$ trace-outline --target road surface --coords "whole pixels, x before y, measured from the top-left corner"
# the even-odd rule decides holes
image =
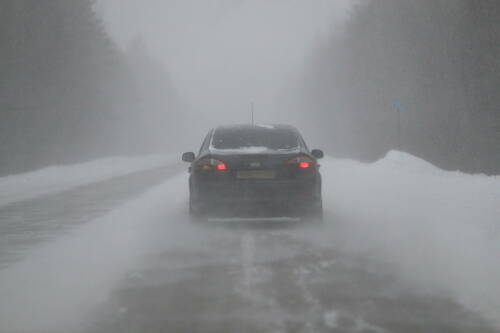
[[[19,202],[0,208],[0,300],[0,332],[87,332],[91,333],[162,332],[215,332],[365,332],[499,332],[484,316],[463,306],[453,295],[419,287],[395,272],[390,263],[380,256],[348,251],[336,241],[336,231],[351,221],[335,213],[335,202],[324,202],[327,208],[325,226],[309,225],[291,220],[273,221],[258,220],[216,221],[201,225],[190,225],[187,220],[187,180],[179,165],[168,166],[76,188],[66,192]]]

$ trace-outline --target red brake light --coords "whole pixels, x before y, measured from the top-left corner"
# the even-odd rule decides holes
[[[201,160],[196,164],[196,168],[199,169],[208,171],[209,170],[215,170],[224,171],[228,169],[227,165],[223,162],[219,160],[212,158],[206,158]]]
[[[220,171],[224,170],[227,170],[227,168],[226,164],[222,163],[216,165],[217,170],[222,170]]]
[[[312,167],[315,163],[315,160],[305,155],[301,155],[294,157],[287,161],[287,165],[294,166],[295,166],[301,169],[308,169]]]

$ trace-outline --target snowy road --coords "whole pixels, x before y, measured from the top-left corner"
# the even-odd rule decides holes
[[[49,194],[41,197],[10,203],[0,208],[0,268],[18,260],[35,248],[39,244],[58,237],[62,233],[71,231],[73,227],[91,221],[95,218],[102,215],[170,176],[175,172],[180,170],[178,165],[168,167],[154,168],[150,170],[134,172],[130,174],[75,187],[61,193]]]
[[[310,226],[289,222],[228,222],[199,226],[189,224],[186,217],[187,185],[186,174],[167,169],[158,169],[137,173],[47,197],[17,203],[0,210],[1,227],[19,231],[17,238],[27,229],[31,235],[52,235],[42,241],[24,239],[28,249],[14,248],[8,256],[3,249],[0,256],[13,258],[0,272],[0,332],[360,332],[499,332],[500,292],[497,286],[500,275],[498,224],[500,190],[497,177],[469,176],[438,170],[411,156],[393,154],[372,165],[327,159],[323,164],[326,222],[324,226]],[[64,211],[45,209],[74,196]],[[39,229],[19,227],[25,221]],[[7,233],[2,232],[2,245]]]
[[[316,237],[318,231],[284,226],[256,227],[249,225],[236,228],[219,227],[204,231],[203,238],[164,252],[155,257],[151,266],[135,272],[122,281],[109,300],[98,309],[95,325],[89,327],[88,332],[368,332],[495,332],[478,316],[468,311],[449,298],[410,290],[394,276],[384,271],[377,262],[358,256],[353,256],[331,247],[319,246],[300,234]]]

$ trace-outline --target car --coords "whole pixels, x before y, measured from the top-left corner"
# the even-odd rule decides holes
[[[187,152],[182,155],[182,160],[189,163],[189,212],[191,217],[197,221],[211,217],[291,217],[304,220],[323,221],[322,184],[318,161],[325,154],[319,149],[309,150],[299,131],[290,125],[259,125],[245,124],[242,125],[221,126],[210,130],[203,142],[197,155],[192,152]]]

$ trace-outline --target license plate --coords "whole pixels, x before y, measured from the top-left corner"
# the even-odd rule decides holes
[[[236,175],[238,179],[274,179],[275,177],[275,172],[272,170],[246,170],[244,171],[237,171],[237,175]]]

